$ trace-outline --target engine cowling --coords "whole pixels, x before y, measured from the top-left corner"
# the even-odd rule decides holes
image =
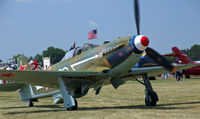
[[[148,47],[149,43],[149,39],[145,36],[141,35],[136,35],[138,36],[132,36],[129,41],[129,47],[130,45],[133,49],[133,52],[137,54],[143,53],[142,52]]]

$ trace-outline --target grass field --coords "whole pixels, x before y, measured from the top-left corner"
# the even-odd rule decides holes
[[[21,102],[17,92],[0,92],[0,119],[65,119],[63,118],[72,119],[200,119],[200,79],[183,79],[183,82],[176,82],[174,78],[169,80],[161,80],[151,81],[154,89],[157,93],[159,97],[158,103],[156,107],[146,107],[144,103],[144,86],[136,82],[127,82],[127,84],[121,86],[116,90],[111,86],[104,86],[101,91],[99,95],[95,95],[92,89],[89,92],[85,97],[78,99],[79,106],[79,110],[75,111],[65,111],[62,105],[54,105],[52,98],[40,99],[40,102],[36,103],[34,107],[29,108],[26,103]]]

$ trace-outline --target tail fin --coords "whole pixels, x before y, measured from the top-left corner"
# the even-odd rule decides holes
[[[192,61],[189,57],[176,47],[172,47],[172,49],[174,56],[184,64],[191,63]]]

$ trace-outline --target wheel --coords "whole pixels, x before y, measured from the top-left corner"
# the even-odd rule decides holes
[[[30,100],[29,105],[29,107],[33,107],[34,105],[32,100]]]
[[[157,101],[159,100],[157,95],[156,92],[152,91],[153,92],[147,92],[147,94],[145,98],[145,102],[146,106],[156,106]]]
[[[78,109],[78,103],[76,99],[74,99],[75,103],[75,105],[66,109],[69,111],[74,110],[76,110]]]
[[[149,80],[156,80],[156,77],[149,77]]]
[[[188,75],[185,75],[186,78],[190,78],[190,75],[186,74]]]

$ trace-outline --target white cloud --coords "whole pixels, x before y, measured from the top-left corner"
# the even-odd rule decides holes
[[[97,28],[98,26],[98,24],[96,22],[92,21],[88,21],[89,25],[92,27],[93,27]]]

